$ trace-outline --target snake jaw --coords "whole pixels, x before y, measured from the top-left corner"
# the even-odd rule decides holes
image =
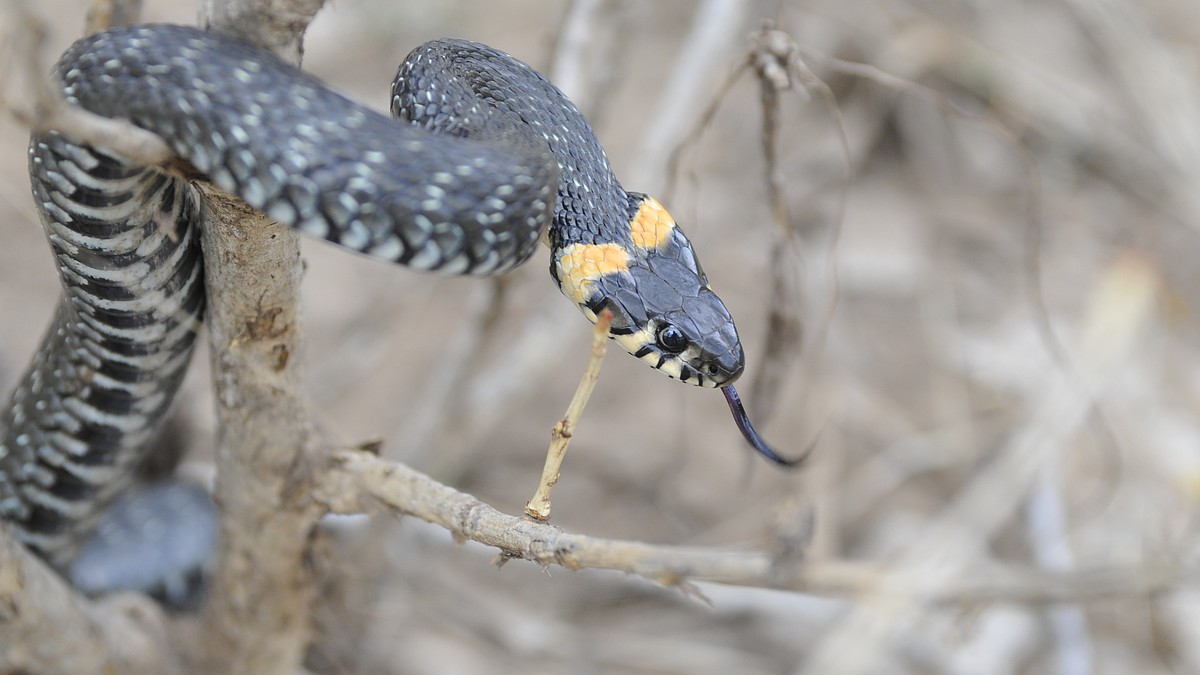
[[[609,335],[623,348],[635,357],[672,378],[688,383],[709,387],[716,387],[716,383],[700,374],[689,364],[697,354],[695,347],[690,347],[680,354],[669,354],[655,346],[656,326],[651,323],[636,331],[626,333],[614,332]]]

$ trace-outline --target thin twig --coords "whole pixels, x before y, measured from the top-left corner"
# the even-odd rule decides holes
[[[776,225],[776,241],[771,250],[770,276],[767,323],[760,357],[770,366],[759,368],[749,390],[756,403],[759,418],[764,421],[772,417],[780,388],[787,379],[789,367],[801,350],[803,327],[800,315],[800,301],[792,258],[788,254],[795,254],[795,232],[778,161],[780,99],[784,92],[793,89],[796,54],[793,42],[787,34],[767,26],[753,35],[750,56],[759,84],[763,128],[761,137],[768,202]]]
[[[711,82],[711,74],[732,46],[733,38],[741,29],[743,17],[749,5],[738,0],[707,0],[697,10],[690,31],[677,59],[674,71],[663,87],[656,109],[644,129],[637,163],[628,184],[651,193],[661,190],[671,149],[677,146],[684,130],[692,128],[688,121],[695,118],[699,100],[706,95]]]
[[[993,533],[1014,515],[1026,498],[1042,470],[1083,429],[1094,400],[1117,382],[1116,375],[1135,349],[1159,290],[1155,273],[1139,260],[1127,259],[1115,265],[1108,283],[1097,290],[1078,353],[1082,355],[1079,375],[1058,371],[1055,377],[1038,383],[1037,395],[1030,398],[1024,424],[1014,431],[1008,443],[990,460],[988,470],[975,476],[905,550],[880,584],[884,599],[858,606],[828,632],[807,664],[805,673],[853,673],[877,671],[896,639],[919,622],[927,600],[940,594],[946,579],[964,573],[975,566]]]
[[[525,515],[540,521],[548,521],[551,513],[550,492],[560,477],[561,466],[566,452],[585,407],[599,378],[609,338],[608,331],[613,318],[611,311],[605,309],[600,313],[595,324],[589,362],[564,416],[552,429],[551,440],[539,485],[533,497],[525,504]]]
[[[550,524],[503,513],[471,495],[457,491],[409,467],[360,450],[344,450],[335,454],[327,472],[321,476],[311,495],[332,513],[347,514],[387,512],[413,516],[446,529],[458,540],[469,540],[499,549],[502,560],[523,558],[543,566],[558,565],[570,570],[605,569],[638,576],[661,584],[690,590],[687,582],[703,580],[753,587],[784,589],[830,598],[851,598],[872,602],[908,597],[908,589],[888,583],[891,568],[879,564],[839,561],[781,564],[779,558],[761,551],[648,544],[568,533]],[[921,598],[933,603],[970,604],[985,602],[1015,602],[1037,604],[1098,601],[1115,597],[1144,597],[1200,580],[1200,568],[1175,565],[1114,566],[1068,572],[986,565],[940,576]]]
[[[842,153],[844,180],[838,191],[836,216],[831,221],[831,231],[826,248],[824,258],[827,268],[828,296],[825,308],[809,342],[805,360],[814,365],[823,359],[827,342],[841,298],[841,284],[838,261],[839,251],[849,203],[849,194],[856,170],[845,119],[833,91],[826,82],[812,72],[800,57],[798,45],[788,37],[795,56],[788,61],[796,77],[805,86],[805,91],[814,90],[825,105],[836,127],[839,147]],[[788,240],[793,262],[800,258],[796,242]],[[787,278],[779,277],[775,283],[788,283]]]
[[[549,75],[551,79],[580,110],[589,110],[590,98],[595,89],[587,83],[585,54],[597,29],[597,22],[601,14],[603,0],[573,0],[569,6],[558,33]]]

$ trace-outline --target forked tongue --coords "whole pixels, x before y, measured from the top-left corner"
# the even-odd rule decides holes
[[[807,452],[803,455],[795,459],[787,459],[781,456],[772,449],[754,427],[750,421],[736,389],[731,385],[725,385],[722,390],[737,426],[749,444],[758,452],[769,460],[781,466],[788,467],[796,467],[803,463],[808,456]]]

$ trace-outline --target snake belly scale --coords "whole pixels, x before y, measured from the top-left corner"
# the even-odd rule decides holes
[[[401,66],[392,89],[392,120],[353,102],[267,52],[230,38],[182,26],[159,25],[114,29],[85,38],[66,51],[55,71],[69,102],[103,116],[125,119],[163,138],[179,158],[171,167],[137,166],[113,150],[84,145],[54,131],[35,132],[28,151],[33,194],[62,279],[63,298],[37,355],[0,416],[0,517],[18,538],[61,570],[68,565],[102,510],[128,483],[150,449],[191,354],[204,303],[197,227],[204,207],[190,180],[203,177],[281,223],[372,257],[434,272],[475,275],[501,274],[526,261],[544,238],[552,249],[551,273],[563,291],[592,320],[603,308],[614,312],[612,334],[626,350],[670,376],[702,386],[728,386],[742,372],[743,356],[731,316],[709,285],[681,228],[653,198],[621,188],[591,128],[565,96],[531,68],[490,47],[459,40],[438,40],[417,48]]]

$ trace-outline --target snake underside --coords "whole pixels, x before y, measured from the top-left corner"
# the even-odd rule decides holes
[[[64,55],[56,71],[69,102],[104,116],[127,119],[165,139],[188,168],[283,223],[365,254],[417,268],[455,274],[497,274],[520,264],[532,253],[550,217],[558,168],[547,153],[493,119],[477,133],[494,142],[457,138],[398,123],[353,102],[264,51],[228,38],[177,25],[114,29],[80,41]],[[106,504],[125,487],[146,455],[190,359],[204,303],[202,268],[197,232],[202,206],[192,185],[176,172],[132,164],[113,151],[84,145],[53,131],[33,134],[28,154],[33,195],[60,274],[64,296],[36,356],[0,416],[0,517],[20,540],[62,569],[70,562]]]
[[[438,40],[416,48],[400,68],[392,90],[393,120],[355,103],[262,49],[198,29],[166,25],[114,29],[80,40],[63,55],[56,72],[68,102],[103,116],[124,119],[163,138],[177,156],[170,167],[140,166],[113,150],[85,145],[54,131],[36,132],[30,142],[29,163],[34,198],[62,280],[63,298],[34,360],[0,415],[0,518],[19,539],[60,569],[66,569],[105,508],[145,462],[192,353],[204,303],[198,228],[205,208],[190,180],[200,176],[285,225],[375,258],[441,274],[502,274],[528,259],[544,235],[552,251],[551,273],[565,295],[593,320],[603,310],[613,314],[611,334],[627,351],[673,378],[705,387],[722,387],[745,437],[767,458],[785,464],[754,431],[731,384],[742,373],[744,358],[731,315],[710,287],[687,238],[661,204],[644,194],[625,191],[613,175],[599,142],[583,117],[558,89],[526,65],[489,47],[461,40]],[[77,583],[102,587],[133,563],[77,571]],[[138,502],[115,509],[131,519],[155,509]],[[128,548],[120,534],[102,537],[116,549]],[[178,511],[192,510],[192,496],[177,499]]]

